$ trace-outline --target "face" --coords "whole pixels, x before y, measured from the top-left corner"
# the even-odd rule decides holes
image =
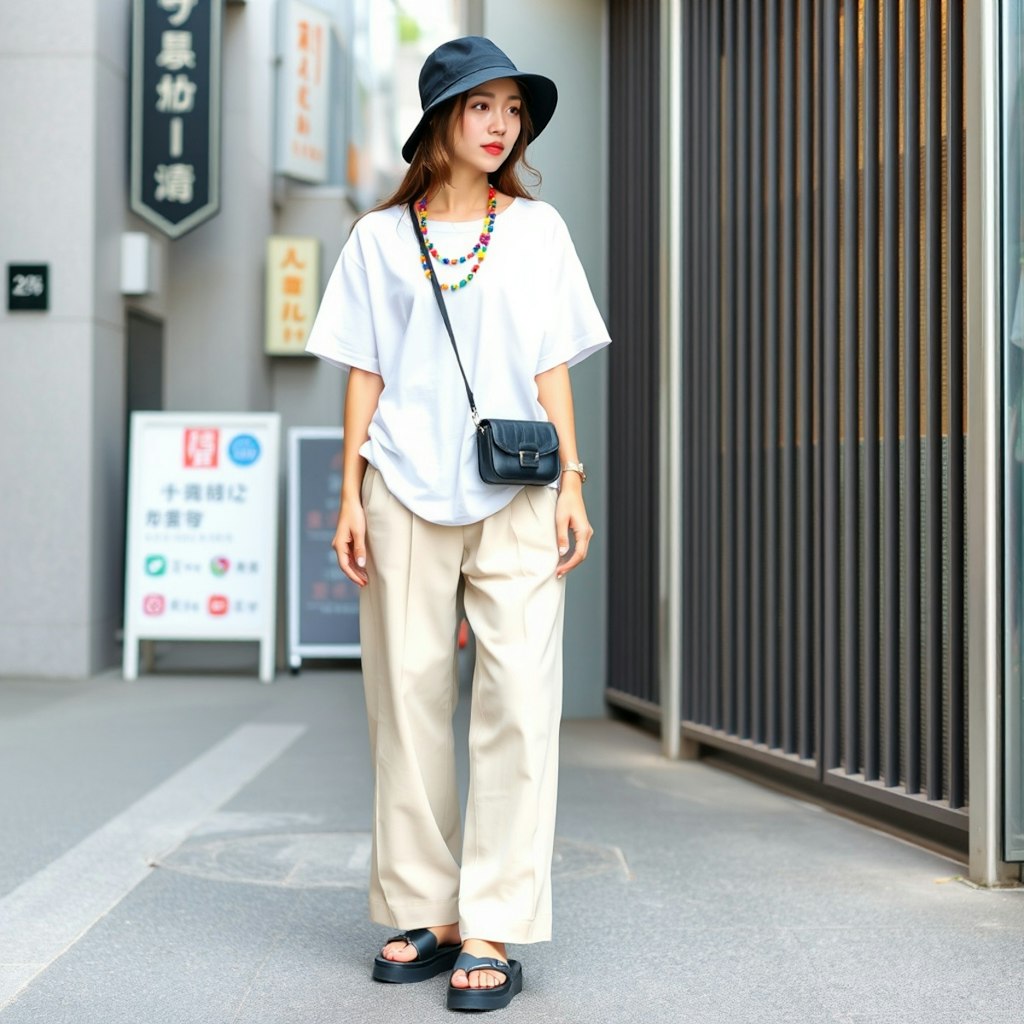
[[[454,160],[486,173],[496,171],[509,155],[521,131],[520,115],[522,104],[521,90],[514,79],[506,78],[493,80],[475,88],[469,93],[462,116],[457,120],[454,144]]]

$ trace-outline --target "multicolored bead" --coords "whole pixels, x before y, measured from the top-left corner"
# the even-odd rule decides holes
[[[495,187],[490,185],[488,191],[488,206],[479,240],[470,253],[464,256],[450,258],[441,256],[437,250],[431,243],[428,236],[427,197],[423,196],[418,204],[420,215],[420,229],[427,249],[435,260],[446,266],[459,266],[476,259],[469,273],[459,281],[448,284],[439,284],[443,291],[456,291],[467,286],[479,270],[484,259],[494,230],[497,208],[497,196]],[[426,256],[421,253],[420,259],[426,277],[430,279],[431,273]]]

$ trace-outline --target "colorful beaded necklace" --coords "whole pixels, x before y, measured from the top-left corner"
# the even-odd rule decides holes
[[[480,264],[484,261],[494,228],[497,209],[497,196],[495,187],[490,185],[488,191],[488,204],[483,223],[483,228],[478,241],[468,255],[455,258],[442,257],[428,238],[427,199],[425,194],[417,204],[420,215],[420,228],[426,246],[431,256],[445,266],[455,266],[472,263],[471,269],[462,279],[451,284],[440,283],[441,290],[455,291],[466,287],[480,269]],[[426,256],[421,253],[420,259],[426,277],[430,279],[431,273]]]

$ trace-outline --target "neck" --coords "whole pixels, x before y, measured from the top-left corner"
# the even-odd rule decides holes
[[[448,183],[442,185],[428,196],[429,207],[432,214],[445,216],[456,220],[464,217],[468,219],[486,210],[489,184],[486,176],[475,169],[465,168],[453,168],[451,179]]]

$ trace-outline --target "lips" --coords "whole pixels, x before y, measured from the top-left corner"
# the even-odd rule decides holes
[[[492,156],[498,156],[504,152],[504,148],[503,144],[497,143],[493,143],[481,147]]]

